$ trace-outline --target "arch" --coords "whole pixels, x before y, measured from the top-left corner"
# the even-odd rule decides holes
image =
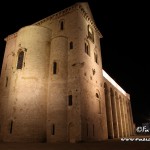
[[[106,93],[108,90],[108,86],[106,82],[104,82],[104,89]]]
[[[114,96],[114,92],[112,88],[110,88],[110,92],[111,98]]]
[[[68,126],[68,142],[73,143],[77,142],[76,141],[75,136],[76,131],[75,133],[75,127],[73,123],[71,121]]]

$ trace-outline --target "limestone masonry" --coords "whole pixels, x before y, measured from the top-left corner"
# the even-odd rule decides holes
[[[130,95],[123,90],[102,68],[102,61],[100,39],[102,36],[95,24],[88,3],[75,3],[75,4],[46,18],[28,26],[22,28],[15,33],[5,38],[6,45],[0,81],[0,141],[11,142],[68,142],[95,141],[99,141],[112,138],[126,137],[134,134],[134,126],[130,99]]]

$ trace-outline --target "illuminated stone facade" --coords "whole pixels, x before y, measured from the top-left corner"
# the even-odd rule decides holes
[[[94,22],[88,3],[77,3],[59,12],[31,25],[22,28],[17,32],[5,38],[6,46],[0,81],[0,140],[10,142],[60,142],[99,141],[111,138],[127,137],[133,134],[133,120],[129,94],[123,91],[116,82],[109,77],[102,69],[102,65],[100,41],[101,35]]]

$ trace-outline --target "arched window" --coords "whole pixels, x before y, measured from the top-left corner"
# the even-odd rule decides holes
[[[57,63],[55,62],[53,62],[53,74],[57,74]]]
[[[85,42],[85,53],[89,55],[90,57],[90,50],[88,42]]]
[[[60,21],[60,30],[63,30],[64,28],[64,21]]]
[[[72,106],[72,95],[69,95],[68,98],[68,105],[71,106]]]
[[[98,65],[98,57],[97,53],[94,53],[94,60]]]
[[[24,53],[22,50],[21,52],[19,52],[18,56],[17,69],[22,69],[23,65]]]
[[[94,41],[94,33],[92,28],[89,24],[88,27],[88,37],[93,43]]]
[[[96,94],[96,98],[99,98],[99,94],[97,92]]]
[[[71,40],[70,45],[70,49],[73,49],[73,42]]]

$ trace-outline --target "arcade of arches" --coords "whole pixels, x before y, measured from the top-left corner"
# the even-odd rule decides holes
[[[121,93],[116,91],[110,86],[108,85],[110,84],[105,82],[104,85],[105,92],[106,106],[107,123],[108,133],[108,138],[110,139],[122,137],[126,137],[130,136],[134,134],[133,122],[131,106],[130,99],[125,96]]]

